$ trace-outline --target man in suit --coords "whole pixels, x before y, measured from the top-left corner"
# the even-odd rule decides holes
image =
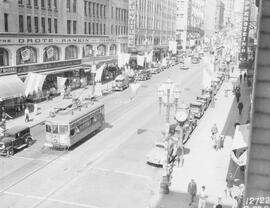
[[[191,198],[191,200],[189,204],[190,205],[193,203],[197,193],[197,185],[194,180],[195,179],[191,179],[191,181],[188,185],[188,193],[190,194]]]

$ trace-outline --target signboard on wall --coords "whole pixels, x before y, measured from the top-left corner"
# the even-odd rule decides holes
[[[136,27],[135,29],[136,25],[136,0],[129,0],[129,11],[128,28],[128,47],[135,47],[135,43]]]
[[[244,0],[244,5],[243,18],[242,27],[241,40],[241,44],[239,60],[242,61],[247,61],[248,59],[248,44],[249,30],[250,18],[251,4],[251,0]]]

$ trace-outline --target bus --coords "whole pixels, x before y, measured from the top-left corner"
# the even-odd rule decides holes
[[[78,108],[69,108],[65,110],[59,112],[53,117],[48,118],[45,122],[46,130],[46,141],[44,145],[51,148],[69,148],[87,136],[92,133],[97,132],[103,128],[105,123],[104,108],[104,103],[94,102],[96,103],[86,105],[84,104]]]

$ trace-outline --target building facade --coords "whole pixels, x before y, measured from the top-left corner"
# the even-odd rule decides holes
[[[224,24],[224,14],[225,8],[224,4],[221,0],[217,0],[216,10],[215,23],[215,31],[218,32],[223,28]]]
[[[205,29],[204,24],[205,9],[206,1],[204,0],[179,0],[181,1],[177,1],[177,11],[178,15],[177,20],[177,24],[176,22],[177,27],[176,29],[177,33],[176,35],[178,43],[180,43],[182,48],[193,47],[201,42],[205,32],[204,29]]]
[[[225,6],[224,17],[224,23],[225,25],[232,24],[232,20],[233,16],[234,6],[235,2],[240,1],[238,0],[223,0],[224,6]]]
[[[129,17],[128,42],[129,52],[134,53],[141,53],[143,54],[148,51],[154,51],[154,57],[160,61],[162,54],[166,52],[168,48],[170,40],[175,40],[175,29],[176,7],[176,0],[129,0]]]
[[[217,9],[217,5],[218,1],[216,0],[208,0],[205,2],[204,19],[204,27],[205,37],[210,38],[215,34],[216,29],[215,28],[216,14],[218,7]]]
[[[57,74],[58,72],[80,70],[84,62],[89,63],[89,68],[94,63],[110,60],[116,60],[117,53],[127,51],[128,35],[128,0],[84,0],[20,0],[16,1],[0,1],[0,13],[2,17],[0,21],[0,75],[16,73],[23,78],[28,72],[49,73]]]

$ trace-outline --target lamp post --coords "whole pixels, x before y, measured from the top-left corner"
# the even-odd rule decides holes
[[[172,171],[173,169],[172,154],[176,148],[175,141],[170,135],[170,109],[174,104],[177,111],[178,102],[180,95],[181,92],[169,78],[168,80],[161,85],[158,89],[159,104],[160,108],[160,114],[162,105],[166,107],[166,128],[165,137],[164,141],[166,145],[165,144],[166,157],[163,165],[164,171],[162,180],[160,185],[161,191],[161,193],[165,194],[169,194],[169,189]]]

